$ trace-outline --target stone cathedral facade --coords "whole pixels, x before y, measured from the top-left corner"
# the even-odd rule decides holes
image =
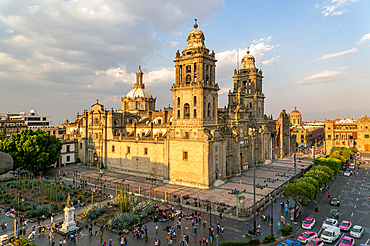
[[[215,53],[206,47],[204,34],[195,22],[194,29],[188,34],[187,45],[183,52],[177,51],[175,58],[175,80],[170,89],[172,93],[172,107],[155,110],[156,98],[145,88],[141,66],[136,73],[136,82],[133,89],[122,98],[122,108],[117,110],[106,108],[97,101],[92,107],[90,111],[86,110],[77,115],[74,122],[66,122],[66,138],[78,140],[78,155],[82,163],[119,172],[138,176],[154,178],[170,183],[202,188],[210,188],[216,180],[224,180],[229,176],[235,175],[253,166],[253,141],[255,145],[255,155],[256,165],[261,165],[284,155],[289,155],[291,147],[289,117],[283,109],[277,121],[264,115],[264,95],[262,91],[263,77],[262,71],[255,67],[255,59],[248,51],[241,61],[241,69],[234,71],[233,88],[228,95],[228,105],[223,108],[218,108],[218,96],[219,86],[216,81],[216,64]]]

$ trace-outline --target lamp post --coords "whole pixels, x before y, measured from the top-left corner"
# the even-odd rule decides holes
[[[273,226],[274,228],[273,221],[273,205],[274,201],[273,203],[273,198],[270,193],[271,208],[271,235],[273,235]]]
[[[256,200],[255,187],[256,189],[255,180],[255,171],[256,167],[255,164],[256,160],[255,155],[255,128],[249,128],[249,129],[252,134],[251,133],[253,145],[253,209],[254,227],[254,233],[256,230]]]

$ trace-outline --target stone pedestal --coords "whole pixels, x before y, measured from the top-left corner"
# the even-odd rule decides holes
[[[75,208],[73,207],[67,207],[64,209],[65,213],[64,224],[63,222],[62,227],[60,230],[61,232],[66,233],[70,231],[73,231],[78,229],[74,220],[74,212]]]

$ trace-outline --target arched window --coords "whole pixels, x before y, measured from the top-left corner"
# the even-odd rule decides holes
[[[177,113],[177,118],[180,119],[180,110],[178,110]]]
[[[250,108],[252,108],[252,102],[250,102]]]
[[[191,75],[187,75],[186,78],[186,84],[190,84],[191,82]]]
[[[197,102],[197,99],[195,95],[193,98],[194,102],[194,106],[196,106]]]
[[[136,109],[139,110],[140,110],[140,102],[136,102]]]
[[[213,118],[215,118],[215,111],[217,110],[216,107],[216,100],[217,99],[213,98],[213,111],[212,109],[213,114]]]
[[[208,103],[207,116],[208,117],[210,117],[211,103]]]
[[[194,109],[194,112],[193,115],[195,119],[197,114],[196,113],[196,109]]]
[[[177,106],[180,107],[180,97],[178,97],[177,100]]]
[[[187,102],[184,106],[184,119],[190,119],[190,106]]]

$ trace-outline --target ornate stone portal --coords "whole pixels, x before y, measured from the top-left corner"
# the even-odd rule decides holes
[[[76,225],[74,218],[74,212],[75,208],[72,206],[71,201],[70,195],[68,195],[67,201],[67,205],[64,210],[65,212],[65,217],[64,221],[62,225],[62,229],[60,231],[64,233],[68,233],[66,232],[77,230],[78,228]]]

